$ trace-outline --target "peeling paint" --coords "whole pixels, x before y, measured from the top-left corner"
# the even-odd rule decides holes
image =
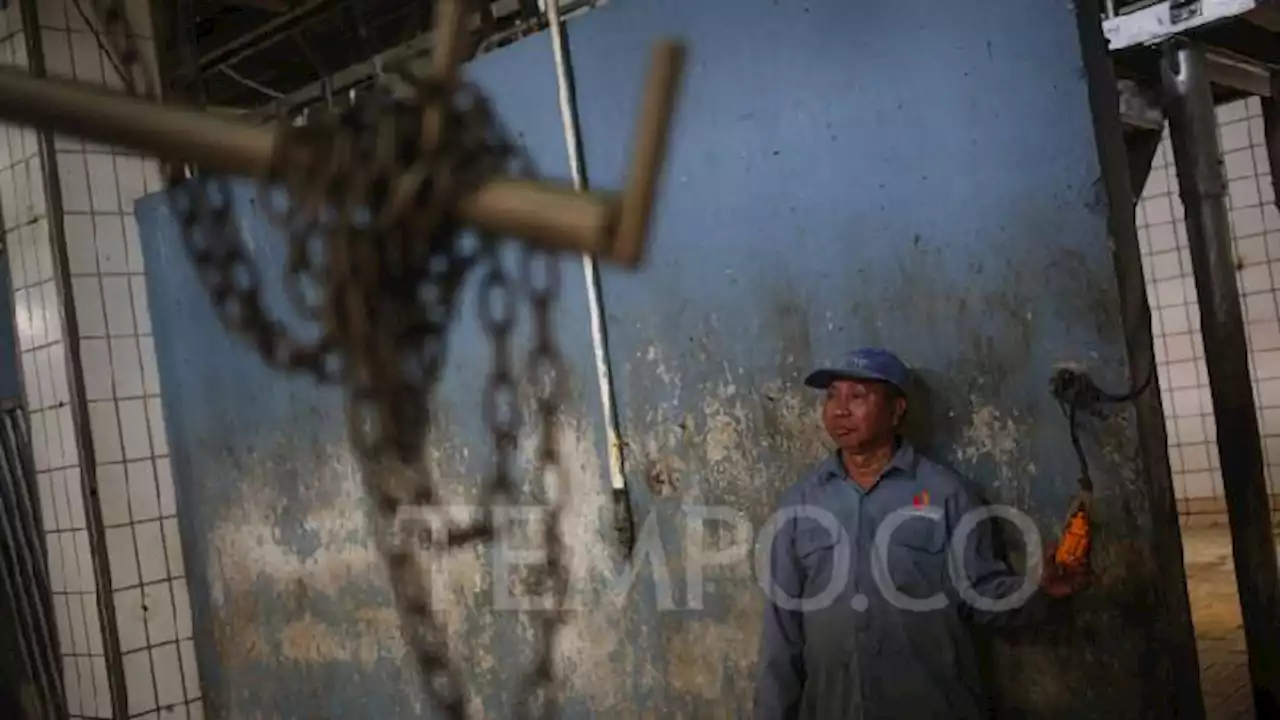
[[[970,398],[972,410],[969,424],[964,433],[963,441],[957,449],[958,456],[971,463],[984,455],[993,459],[1003,476],[1012,470],[1012,466],[1019,451],[1019,427],[1013,419],[1005,416],[994,406],[983,403],[977,396]]]
[[[209,567],[219,568],[210,583],[213,602],[218,605],[226,605],[230,596],[247,592],[262,578],[279,587],[289,587],[298,581],[309,591],[328,594],[354,581],[362,581],[376,571],[376,559],[368,552],[366,523],[362,513],[365,500],[354,459],[346,452],[334,452],[315,463],[314,485],[335,492],[331,502],[310,508],[306,517],[298,519],[301,527],[318,538],[319,549],[312,553],[302,553],[282,534],[280,510],[283,502],[270,467],[249,461],[244,464],[250,470],[236,486],[236,494],[231,511],[212,528],[211,556],[206,561]]]

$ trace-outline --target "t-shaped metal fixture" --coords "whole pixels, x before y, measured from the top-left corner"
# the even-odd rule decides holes
[[[459,204],[458,213],[468,224],[498,235],[520,238],[542,249],[590,254],[602,260],[627,267],[636,267],[642,260],[665,155],[685,53],[683,43],[669,40],[656,44],[644,91],[642,110],[637,124],[632,164],[626,186],[620,194],[578,191],[566,184],[495,177]],[[190,163],[212,172],[262,179],[269,178],[279,150],[277,130],[228,117],[120,94],[105,88],[66,80],[33,77],[20,69],[0,68],[0,120],[130,149],[168,161]]]

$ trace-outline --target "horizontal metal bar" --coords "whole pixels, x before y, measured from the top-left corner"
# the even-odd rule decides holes
[[[255,125],[225,117],[125,96],[94,86],[62,80],[38,79],[20,70],[0,68],[0,118],[7,122],[45,128],[57,133],[136,150],[167,160],[189,162],[218,173],[257,178],[267,177],[276,153],[275,128]],[[613,234],[620,209],[616,197],[602,193],[580,193],[569,186],[510,179],[494,179],[460,204],[459,213],[469,224],[500,235],[518,237],[545,249],[593,254],[610,261],[620,261],[612,254]],[[633,264],[630,252],[621,264]]]
[[[1271,97],[1271,72],[1263,65],[1216,50],[1207,50],[1205,53],[1206,69],[1210,82],[1217,85],[1238,90],[1261,97]]]
[[[341,0],[312,0],[311,2],[274,18],[221,47],[207,53],[200,58],[198,66],[201,74],[206,74],[238,61],[248,55],[278,41],[292,32],[338,9],[342,4]]]
[[[619,261],[627,265],[634,265],[641,258],[648,234],[659,181],[663,172],[667,144],[685,58],[683,46],[673,41],[659,44],[649,71],[641,107],[642,114],[636,128],[628,183],[624,191],[617,237],[613,248]]]
[[[48,129],[54,132],[145,152],[160,158],[191,162],[215,172],[265,178],[273,159],[275,139],[271,128],[250,126],[200,111],[167,106],[117,93],[101,87],[64,80],[36,78],[22,70],[0,67],[0,116],[7,122]]]

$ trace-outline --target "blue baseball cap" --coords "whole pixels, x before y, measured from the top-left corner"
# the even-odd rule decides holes
[[[893,353],[881,348],[868,347],[854,350],[842,356],[840,360],[832,365],[818,369],[810,373],[804,380],[804,385],[818,389],[827,389],[833,381],[843,379],[872,380],[886,382],[894,386],[903,394],[907,393],[910,372],[906,365]]]

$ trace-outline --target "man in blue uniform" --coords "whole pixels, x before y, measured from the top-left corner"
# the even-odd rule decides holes
[[[760,576],[767,593],[754,707],[756,720],[876,720],[882,718],[980,718],[987,714],[967,622],[1013,624],[1036,617],[1050,598],[1068,596],[1083,584],[1083,572],[1056,569],[1050,552],[1042,563],[1033,563],[1026,578],[1016,574],[992,552],[990,519],[986,521],[974,496],[954,473],[917,453],[898,431],[907,410],[908,369],[894,354],[879,348],[866,348],[849,353],[838,365],[810,373],[805,385],[826,391],[822,423],[839,449],[783,494],[772,527],[775,531],[769,556],[760,558]]]

